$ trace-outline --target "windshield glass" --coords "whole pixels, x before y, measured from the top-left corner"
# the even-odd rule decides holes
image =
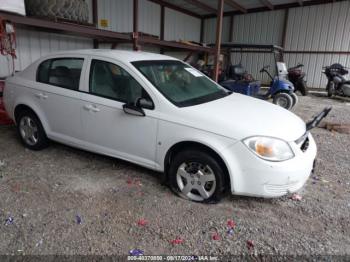
[[[154,60],[152,61],[139,61],[131,63],[167,98],[167,99],[177,106],[182,107],[195,105],[207,102],[227,96],[228,92],[210,80],[201,73],[188,65],[179,61],[169,60]]]

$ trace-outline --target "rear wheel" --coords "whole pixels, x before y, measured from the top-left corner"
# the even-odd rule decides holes
[[[294,93],[292,93],[291,96],[293,101],[292,108],[298,103],[298,96]]]
[[[210,203],[217,202],[222,198],[224,189],[224,176],[225,174],[219,162],[212,156],[208,153],[193,149],[180,152],[174,158],[170,165],[169,172],[170,184],[173,191],[181,197],[192,201]]]
[[[300,93],[304,96],[307,96],[308,94],[308,89],[305,81],[300,81],[297,85],[297,90],[301,92]]]
[[[282,107],[288,110],[290,110],[292,108],[293,104],[293,100],[291,96],[289,94],[285,93],[277,93],[273,98],[273,103]]]
[[[48,146],[49,141],[39,119],[32,111],[28,110],[23,110],[25,111],[20,112],[16,119],[17,125],[17,130],[22,142],[24,146],[32,150],[40,150]]]

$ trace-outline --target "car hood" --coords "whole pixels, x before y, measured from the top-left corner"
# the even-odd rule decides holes
[[[294,141],[301,137],[306,131],[306,126],[303,120],[291,112],[281,107],[259,99],[235,93],[226,97],[202,104],[188,107],[178,108],[177,121],[189,126],[235,139],[241,140],[247,137],[259,135],[260,136],[267,136],[279,138],[288,141]]]

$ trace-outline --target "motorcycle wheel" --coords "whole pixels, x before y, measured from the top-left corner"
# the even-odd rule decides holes
[[[289,94],[285,93],[279,93],[274,96],[273,97],[273,103],[282,107],[288,110],[290,110],[292,108],[293,104],[293,100],[291,96]]]
[[[305,81],[302,81],[298,83],[297,86],[297,90],[301,91],[300,92],[303,96],[307,96],[308,94],[308,89]]]
[[[298,96],[294,93],[290,94],[290,96],[291,96],[293,101],[292,108],[297,104],[299,99],[298,100]]]
[[[327,93],[328,97],[332,97],[334,95],[335,91],[335,86],[334,82],[329,82],[327,85]]]

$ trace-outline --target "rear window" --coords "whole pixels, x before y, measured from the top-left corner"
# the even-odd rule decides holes
[[[80,58],[57,58],[53,59],[50,59],[43,62],[39,65],[37,72],[37,82],[39,82],[73,90],[79,90],[79,87],[81,72],[83,65],[84,59]]]

